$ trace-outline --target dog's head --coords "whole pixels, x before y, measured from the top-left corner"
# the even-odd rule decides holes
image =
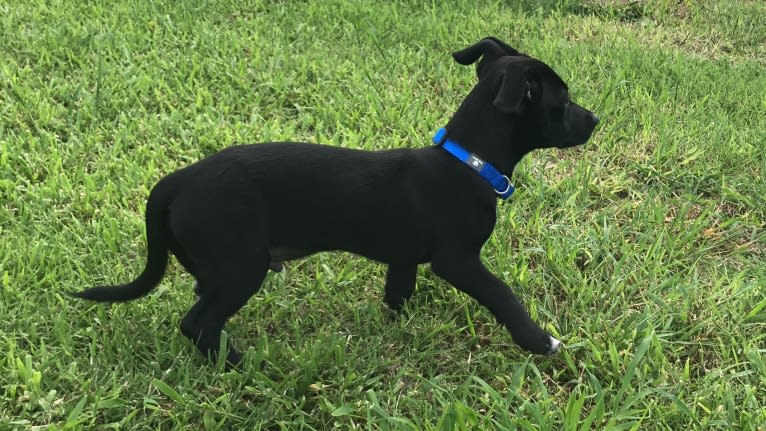
[[[517,145],[525,145],[524,150],[529,151],[538,148],[558,147],[563,148],[584,144],[590,137],[598,121],[598,117],[592,112],[573,102],[570,98],[567,85],[549,66],[516,50],[496,38],[489,37],[453,54],[454,59],[461,64],[470,65],[480,59],[476,69],[479,81],[477,97],[491,98],[491,105],[498,113],[494,117],[505,118],[516,126],[512,137]]]

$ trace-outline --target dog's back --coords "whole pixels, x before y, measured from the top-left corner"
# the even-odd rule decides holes
[[[422,238],[421,223],[439,223],[425,217],[418,209],[428,205],[427,194],[442,194],[447,180],[431,158],[444,156],[430,147],[419,150],[403,149],[370,152],[316,144],[296,143],[264,143],[229,148],[171,175],[183,176],[184,180],[169,205],[171,228],[174,234],[183,236],[188,214],[213,219],[218,208],[205,206],[205,202],[224,199],[228,202],[246,202],[253,219],[264,224],[273,261],[290,260],[320,251],[345,250],[384,262],[400,258],[426,260],[424,241],[431,242],[432,238]]]

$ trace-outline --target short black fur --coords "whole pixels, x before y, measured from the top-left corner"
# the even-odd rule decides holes
[[[414,290],[417,265],[430,262],[433,272],[487,307],[523,349],[544,355],[558,350],[558,342],[535,323],[507,285],[490,273],[480,261],[480,250],[496,226],[496,192],[480,176],[438,146],[372,152],[305,143],[268,143],[231,147],[162,178],[151,192],[146,206],[147,264],[140,277],[126,285],[95,287],[72,295],[95,301],[127,301],[147,294],[163,278],[170,251],[197,280],[198,301],[181,321],[181,330],[205,355],[216,356],[224,323],[258,290],[269,268],[280,271],[282,262],[329,250],[345,250],[389,265],[384,300],[392,309],[399,309]],[[522,54],[495,38],[487,38],[452,55],[461,64],[471,64],[482,58],[477,67],[478,82],[446,126],[448,137],[492,164],[509,177],[519,160],[532,149],[581,145],[588,140],[598,120],[594,114],[570,101],[566,85],[546,64]],[[240,355],[229,345],[227,363],[239,364]]]

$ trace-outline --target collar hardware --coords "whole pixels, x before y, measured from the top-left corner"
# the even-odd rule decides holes
[[[514,192],[515,188],[508,177],[503,174],[492,165],[475,154],[470,152],[458,144],[458,143],[447,138],[447,130],[441,127],[436,133],[432,139],[434,144],[440,147],[475,171],[490,184],[499,197],[504,200],[508,199]]]

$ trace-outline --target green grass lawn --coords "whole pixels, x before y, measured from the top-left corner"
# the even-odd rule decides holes
[[[0,429],[315,430],[338,429],[439,430],[603,430],[766,429],[766,3],[759,1],[436,1],[115,1],[9,0],[0,6]],[[247,358],[243,372],[228,372],[202,358],[176,328],[193,301],[192,279],[174,263],[159,288],[142,300],[108,307],[75,301],[63,293],[97,284],[124,282],[138,274],[145,262],[143,206],[152,184],[167,173],[235,143],[299,140],[370,149],[427,146],[475,82],[474,69],[456,64],[449,54],[491,34],[550,64],[568,82],[574,99],[597,112],[602,120],[591,141],[580,150],[534,152],[517,167],[513,180],[520,191],[498,209],[498,225],[483,253],[486,265],[515,289],[537,321],[567,344],[555,357],[527,356],[485,310],[421,266],[416,294],[398,316],[381,303],[385,267],[344,253],[328,253],[291,263],[284,273],[272,275],[226,329]]]

